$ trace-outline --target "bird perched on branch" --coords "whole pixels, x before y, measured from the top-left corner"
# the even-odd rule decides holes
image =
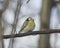
[[[24,22],[20,31],[18,32],[21,33],[25,33],[33,30],[35,26],[34,18],[33,20],[30,16],[29,18],[27,18]]]

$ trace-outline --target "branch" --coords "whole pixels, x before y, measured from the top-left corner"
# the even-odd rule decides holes
[[[20,6],[20,4],[21,0],[18,0],[17,3],[16,11],[15,12],[15,16],[14,20],[13,27],[11,34],[11,37],[14,33],[15,35],[16,29],[17,24],[20,11],[21,4]],[[10,40],[9,47],[7,48],[13,48],[14,38],[11,38]]]
[[[7,35],[3,35],[3,39],[13,38],[18,37],[22,37],[32,35],[43,34],[47,34],[56,33],[60,33],[60,30],[59,29],[55,29],[53,30],[46,30],[42,31],[44,30],[39,31],[35,31],[24,33],[19,34]]]

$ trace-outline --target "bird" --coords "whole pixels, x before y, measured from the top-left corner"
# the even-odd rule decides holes
[[[21,33],[25,33],[31,31],[35,28],[35,24],[34,19],[33,19],[30,17],[28,17],[24,22],[20,31],[18,32]]]

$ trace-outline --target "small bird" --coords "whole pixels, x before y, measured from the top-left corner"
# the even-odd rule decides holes
[[[20,31],[18,32],[21,33],[25,33],[33,30],[35,26],[34,18],[33,20],[30,16],[29,18],[27,18],[24,22]]]

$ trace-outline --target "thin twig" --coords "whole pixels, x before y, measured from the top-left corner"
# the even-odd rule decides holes
[[[0,38],[1,36],[0,40],[1,38],[0,43],[0,48],[4,48],[4,41],[2,39],[3,30],[2,25],[2,16],[3,12],[7,9],[9,2],[9,0],[4,0],[3,7],[1,11],[0,9],[0,29],[1,33],[0,31]]]
[[[17,22],[18,22],[18,18],[20,10],[20,0],[18,0],[17,3],[17,7],[15,13],[15,18],[12,31],[11,34],[11,35],[15,34],[16,30]],[[14,38],[11,38],[10,40],[9,48],[12,47],[10,48],[14,48],[13,47]]]

